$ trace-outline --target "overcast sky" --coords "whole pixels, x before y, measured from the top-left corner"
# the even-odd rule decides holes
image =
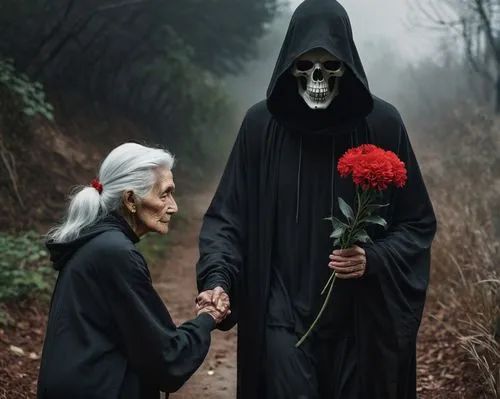
[[[410,29],[408,25],[408,19],[411,15],[408,2],[413,0],[340,0],[340,2],[347,11],[351,21],[355,40],[361,51],[363,46],[363,42],[370,41],[377,41],[382,38],[386,38],[393,42],[398,51],[408,59],[418,59],[423,55],[429,54],[432,50],[432,37],[421,29]],[[294,10],[302,1],[300,0],[289,0]]]

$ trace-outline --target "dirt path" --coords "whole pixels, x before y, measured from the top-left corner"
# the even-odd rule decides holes
[[[195,274],[195,264],[198,258],[198,237],[202,216],[211,199],[211,193],[191,197],[187,200],[182,201],[189,211],[188,227],[181,234],[175,237],[173,247],[169,252],[168,258],[161,271],[155,269],[155,287],[163,298],[176,324],[180,324],[194,316],[194,299],[197,294]],[[234,399],[236,395],[236,329],[229,332],[214,331],[212,335],[212,344],[211,349],[204,364],[182,389],[169,397],[176,399],[202,398],[207,399]]]

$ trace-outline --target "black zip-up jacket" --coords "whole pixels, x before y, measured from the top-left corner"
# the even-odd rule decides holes
[[[173,322],[162,300],[153,288],[150,273],[143,257],[136,247],[138,238],[123,218],[116,214],[112,214],[84,231],[76,240],[62,244],[50,242],[46,243],[55,268],[59,274],[52,298],[38,381],[37,399],[148,399],[159,398],[161,390],[168,393],[177,390],[187,381],[203,362],[209,349],[214,319],[206,313],[177,327]]]

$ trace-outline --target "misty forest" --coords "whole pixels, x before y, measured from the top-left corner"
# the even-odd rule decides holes
[[[176,196],[179,207],[168,236],[147,236],[138,244],[149,264],[154,285],[177,325],[194,316],[193,298],[197,295],[195,267],[198,256],[198,236],[202,218],[209,204],[247,108],[263,99],[289,22],[298,1],[266,0],[173,1],[169,0],[0,0],[0,395],[0,399],[34,398],[50,298],[56,278],[44,244],[44,234],[61,216],[72,189],[93,179],[103,158],[117,145],[129,141],[165,147],[175,155]],[[497,212],[500,197],[500,2],[492,0],[405,0],[405,27],[415,35],[428,38],[427,51],[409,58],[403,52],[399,41],[373,35],[358,19],[351,19],[354,35],[373,94],[394,104],[403,116],[438,218],[438,231],[433,248],[431,278],[423,320],[419,332],[417,355],[417,390],[419,399],[500,398],[500,216]],[[172,398],[236,398],[236,328],[228,332],[214,331],[211,349],[201,368]],[[357,7],[346,0],[340,2],[349,11]],[[369,19],[371,10],[355,11]]]

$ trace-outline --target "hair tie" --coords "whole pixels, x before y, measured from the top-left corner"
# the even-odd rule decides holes
[[[99,194],[101,194],[103,190],[103,186],[101,182],[97,179],[93,179],[90,183],[90,187],[91,186],[98,191]]]

